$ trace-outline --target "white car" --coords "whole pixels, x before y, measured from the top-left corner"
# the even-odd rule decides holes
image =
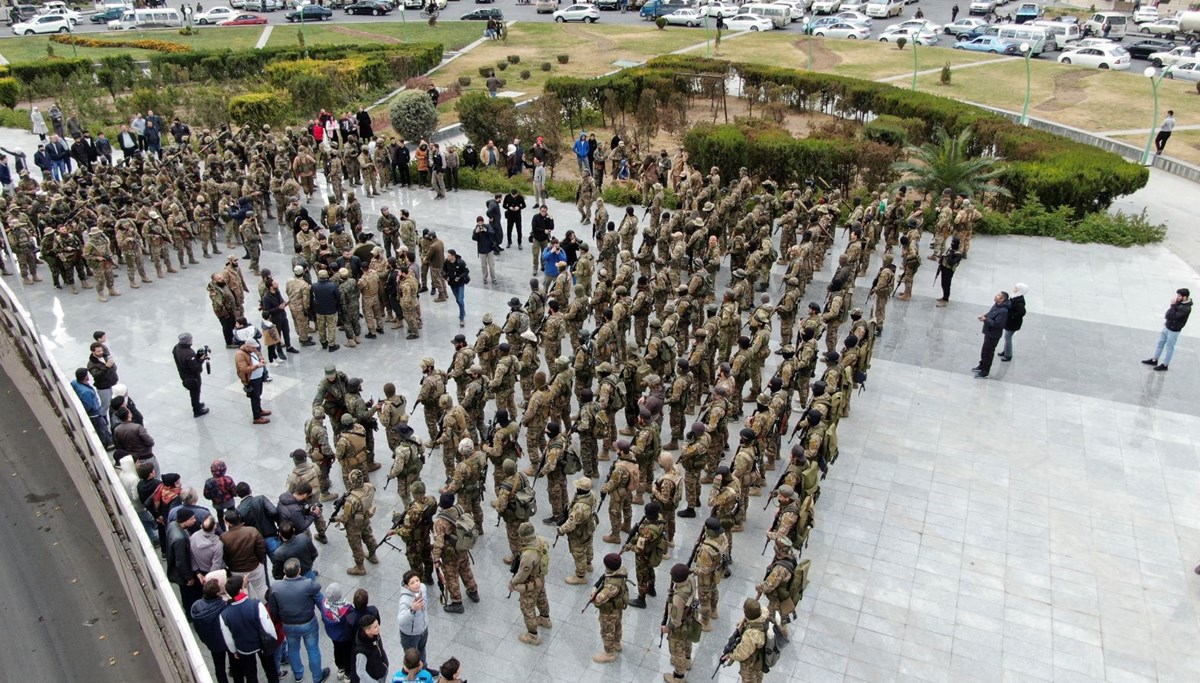
[[[834,16],[841,21],[852,24],[857,24],[869,28],[873,26],[873,20],[864,13],[856,11],[847,11],[843,10]]]
[[[719,17],[729,18],[735,16],[738,12],[739,8],[736,4],[729,2],[723,2],[715,1],[707,4],[703,11],[710,17]]]
[[[889,27],[877,38],[881,42],[894,42],[897,38],[904,37],[909,44],[916,43],[922,45],[936,45],[938,38],[936,32],[909,27],[903,28]]]
[[[699,10],[691,8],[681,8],[663,16],[669,25],[682,25],[690,27],[695,27],[703,25],[706,20],[705,15]]]
[[[552,16],[555,22],[561,23],[569,21],[575,21],[595,23],[599,18],[599,10],[595,5],[585,4],[575,4],[554,12]]]
[[[841,0],[815,0],[811,7],[814,14],[832,14],[838,12],[841,7]]]
[[[214,24],[230,19],[240,13],[229,7],[223,6],[217,6],[209,9],[197,15],[193,18],[194,22],[200,25]]]
[[[1075,49],[1087,47],[1097,47],[1099,46],[1114,45],[1118,43],[1110,39],[1102,38],[1095,38],[1089,37],[1077,41],[1072,45],[1071,49]]]
[[[797,22],[803,17],[806,11],[805,4],[799,0],[773,0],[770,4],[784,6],[788,7],[789,13],[789,18],[790,22]]]
[[[823,37],[848,39],[855,40],[866,40],[870,38],[870,28],[857,24],[853,24],[844,22],[840,22],[832,25],[820,27],[814,31],[814,35]]]
[[[1167,19],[1162,19],[1152,22],[1145,23],[1140,26],[1141,31],[1155,35],[1172,35],[1182,32],[1179,19],[1171,18]]]
[[[845,11],[865,12],[866,7],[869,3],[864,0],[846,0],[841,3],[840,10]]]
[[[949,35],[962,36],[969,34],[978,27],[987,25],[987,22],[981,19],[968,17],[959,19],[947,25],[943,28],[943,32]]]
[[[230,0],[230,6],[239,9],[243,9],[245,5],[246,0]],[[297,7],[300,4],[308,4],[306,1],[301,3],[297,3]]]
[[[243,5],[243,8],[248,11],[268,12],[278,10],[283,8],[283,3],[279,0],[246,0]]]
[[[62,17],[69,21],[72,26],[79,24],[81,16],[78,12],[64,7],[52,7],[44,9],[35,16],[39,17],[48,16],[57,16]]]
[[[1179,62],[1167,69],[1164,75],[1168,78],[1196,82],[1200,82],[1200,62],[1196,61],[1189,61],[1187,62]]]
[[[1160,16],[1157,8],[1152,6],[1143,6],[1133,13],[1132,21],[1136,24],[1151,23],[1159,20]]]
[[[1064,64],[1074,64],[1096,68],[1104,70],[1110,69],[1120,71],[1130,70],[1132,61],[1131,56],[1126,49],[1118,45],[1096,46],[1075,49],[1061,55],[1057,61]]]
[[[969,15],[986,15],[996,9],[999,4],[998,0],[972,0],[969,6]]]
[[[923,19],[911,19],[891,25],[885,29],[885,32],[895,30],[920,28],[923,32],[926,31],[937,33],[941,32],[943,26]]]
[[[769,31],[773,29],[774,25],[772,21],[762,16],[749,14],[739,14],[729,19],[726,19],[725,22],[730,31]]]
[[[66,17],[57,15],[34,16],[26,22],[17,23],[12,26],[13,35],[26,35],[60,33],[70,33],[72,29],[71,23]]]
[[[1191,47],[1181,46],[1168,51],[1152,53],[1146,58],[1155,66],[1159,68],[1176,64],[1191,60],[1195,58],[1195,54]]]

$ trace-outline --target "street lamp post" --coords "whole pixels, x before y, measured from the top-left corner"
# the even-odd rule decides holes
[[[802,19],[805,27],[805,31],[807,38],[807,69],[812,72],[813,68],[813,34],[812,23],[815,19],[815,14],[811,18],[806,14]]]
[[[1019,125],[1028,126],[1028,110],[1030,101],[1031,89],[1031,46],[1027,43],[1021,43],[1020,49],[1024,57],[1026,70],[1026,85],[1024,101],[1022,112]]]
[[[1153,115],[1149,132],[1141,161],[1142,165],[1152,165],[1152,160],[1151,151],[1158,119],[1159,103],[1157,90],[1159,85],[1171,67],[1167,66],[1163,70],[1161,74],[1157,74],[1155,67],[1147,67],[1143,73],[1150,81],[1152,86],[1153,100]]]
[[[711,33],[709,21],[709,11],[705,10],[706,48],[706,58],[711,58],[712,54],[711,47]]]
[[[913,50],[913,61],[914,63],[911,89],[915,91],[918,86],[918,72],[919,68],[918,47],[921,34],[928,22],[924,20],[921,25],[914,31],[910,33]]]

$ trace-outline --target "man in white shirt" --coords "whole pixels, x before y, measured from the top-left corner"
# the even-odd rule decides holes
[[[1155,139],[1156,154],[1161,156],[1166,143],[1171,136],[1175,125],[1174,113],[1173,110],[1169,110],[1166,116]]]

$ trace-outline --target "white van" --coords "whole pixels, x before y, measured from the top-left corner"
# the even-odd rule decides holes
[[[1022,24],[1005,24],[988,28],[984,35],[995,35],[1001,38],[1015,42],[1019,45],[1026,43],[1030,45],[1030,54],[1036,56],[1048,51],[1054,51],[1058,49],[1054,34],[1048,32],[1045,28]]]
[[[126,11],[120,19],[108,22],[108,28],[112,30],[150,29],[155,28],[182,28],[183,22],[178,10],[171,8],[161,7],[152,9],[138,9]]]
[[[1109,38],[1118,41],[1122,40],[1126,33],[1130,15],[1119,12],[1104,11],[1094,13],[1083,26],[1091,29],[1092,35]],[[1106,24],[1110,27],[1107,35],[1103,32]]]
[[[864,13],[869,17],[876,18],[888,18],[894,16],[900,16],[904,7],[904,0],[871,0],[866,6]]]
[[[1072,46],[1082,38],[1082,31],[1078,24],[1054,21],[1039,20],[1031,23],[1030,26],[1042,28],[1055,35],[1055,42],[1059,49],[1065,50]]]
[[[740,8],[739,13],[747,13],[764,17],[772,22],[776,29],[784,29],[790,21],[790,8],[784,5],[780,5],[761,3],[747,3]]]

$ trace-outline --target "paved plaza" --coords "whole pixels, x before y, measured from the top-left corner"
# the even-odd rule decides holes
[[[1097,681],[1194,681],[1200,668],[1200,579],[1191,570],[1200,559],[1200,463],[1199,322],[1185,329],[1169,373],[1154,373],[1137,361],[1151,356],[1167,305],[1178,286],[1199,290],[1188,223],[1173,218],[1171,243],[1128,250],[1031,238],[977,238],[958,272],[950,306],[935,308],[934,264],[924,261],[911,302],[893,301],[867,386],[839,431],[842,455],[824,483],[807,557],[813,561],[812,582],[792,628],[793,642],[768,680]],[[458,328],[454,300],[439,304],[423,294],[424,335],[410,342],[395,331],[332,354],[308,346],[272,371],[263,397],[273,422],[255,427],[204,287],[221,262],[215,258],[134,291],[119,277],[120,297],[101,305],[90,290],[73,296],[44,282],[30,288],[9,277],[65,372],[84,364],[93,330],[107,330],[121,379],[144,413],[163,470],[180,472],[185,485],[201,487],[214,457],[227,461],[230,475],[275,499],[284,483],[324,364],[334,362],[351,377],[364,377],[364,396],[382,397],[382,384],[393,381],[413,405],[423,355],[447,367]],[[620,681],[648,683],[670,669],[666,649],[655,648],[670,563],[686,560],[702,520],[680,520],[676,548],[659,570],[659,597],[625,613],[624,650],[614,665],[592,663],[600,644],[596,610],[583,611],[590,587],[563,584],[572,566],[564,542],[555,549],[547,582],[554,626],[537,648],[517,643],[522,626],[516,599],[505,600],[507,546],[492,509],[485,505],[484,536],[473,553],[483,601],[454,616],[433,608],[428,652],[434,664],[457,655],[471,683]],[[530,251],[506,250],[498,259],[499,285],[483,286],[468,230],[484,209],[485,194],[463,191],[437,203],[427,191],[409,190],[363,201],[371,228],[380,206],[409,209],[420,228],[434,228],[449,247],[466,254],[475,281],[467,287],[467,335],[472,341],[484,311],[502,318],[508,298],[528,293]],[[769,560],[759,554],[771,517],[756,497],[744,532],[735,536],[733,577],[721,584],[720,618],[699,645],[691,680],[704,681]],[[395,606],[405,557],[386,548],[360,581],[344,573],[352,563],[342,532],[333,530],[318,562],[322,583],[366,588],[383,615],[383,634],[394,664],[400,660]],[[1015,339],[1015,361],[995,364],[990,380],[972,379],[981,339],[979,322],[995,291],[1027,282],[1028,317]],[[169,352],[182,330],[215,349],[202,394],[212,413],[193,420]],[[271,232],[262,262],[284,282],[289,275],[290,235]],[[397,496],[381,489],[373,528],[381,538]],[[552,202],[558,235],[579,227],[574,207]],[[831,270],[828,260],[805,299],[822,301]],[[1174,186],[1156,173],[1143,202],[1168,199],[1157,188]],[[427,484],[441,485],[440,450],[424,469]],[[877,253],[855,296],[860,305],[880,260]],[[608,526],[602,513],[597,553],[616,551],[599,540]],[[736,681],[735,669],[723,669],[718,681]],[[332,665],[332,649],[324,637],[326,665]],[[381,488],[386,468],[372,478]]]

